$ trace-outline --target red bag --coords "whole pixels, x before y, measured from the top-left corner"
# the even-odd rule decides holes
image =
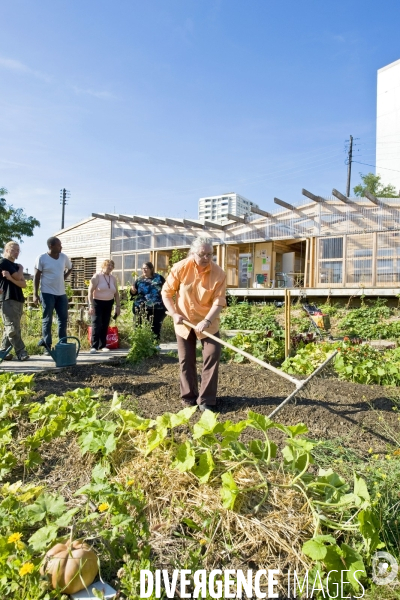
[[[110,349],[118,349],[119,347],[119,338],[118,327],[114,326],[115,327],[108,327],[108,329],[106,339],[106,347]],[[90,343],[91,341],[92,328],[90,325],[88,328],[88,337]]]

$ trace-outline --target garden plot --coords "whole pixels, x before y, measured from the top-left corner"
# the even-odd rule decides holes
[[[315,379],[297,404],[287,404],[278,415],[278,423],[271,423],[266,416],[293,391],[294,385],[274,374],[250,364],[231,362],[221,364],[218,403],[219,416],[180,406],[179,367],[176,357],[158,354],[141,362],[71,367],[60,372],[36,375],[34,392],[24,388],[30,381],[4,379],[1,395],[0,486],[0,597],[37,600],[66,599],[38,578],[39,565],[45,553],[57,541],[70,537],[86,539],[99,555],[102,577],[120,591],[120,598],[139,599],[139,570],[186,569],[280,569],[279,587],[282,600],[286,598],[284,581],[290,569],[313,576],[319,571],[325,586],[327,571],[341,565],[352,571],[365,568],[364,586],[369,589],[366,596],[353,578],[344,593],[375,600],[394,600],[400,596],[395,585],[374,590],[370,579],[372,554],[380,547],[399,557],[400,403],[396,381],[400,356],[395,348],[390,361],[385,353],[341,342],[338,360],[328,379]],[[306,344],[283,367],[301,377],[320,362],[327,350],[323,345]],[[279,349],[279,323],[275,339],[258,334],[256,350]],[[360,384],[353,381],[374,381],[370,373],[392,386]],[[147,348],[141,331],[141,352]],[[264,320],[276,319],[270,310]],[[376,370],[384,362],[381,375]]]
[[[385,433],[383,423],[400,435],[399,413],[393,410],[396,405],[396,388],[384,387],[376,385],[358,385],[333,378],[327,386],[327,380],[316,380],[311,389],[312,398],[302,400],[296,404],[287,404],[279,415],[278,421],[289,424],[301,421],[308,425],[311,437],[331,439],[341,437],[347,440],[347,444],[365,453],[372,447],[375,452],[385,452],[386,445],[393,442]],[[42,400],[50,394],[62,395],[67,391],[87,387],[102,394],[106,404],[115,392],[125,396],[124,407],[135,411],[143,417],[154,419],[164,411],[178,412],[181,408],[179,389],[179,366],[176,359],[166,356],[159,356],[136,366],[122,365],[118,367],[102,365],[69,368],[62,374],[44,374],[36,377],[37,399]],[[218,409],[223,417],[234,421],[244,418],[249,409],[267,416],[295,387],[278,376],[248,364],[220,364],[220,373],[218,393]],[[377,421],[381,415],[383,421]]]

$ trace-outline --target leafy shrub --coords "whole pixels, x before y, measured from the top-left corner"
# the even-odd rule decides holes
[[[131,347],[126,359],[129,363],[136,364],[147,358],[150,358],[158,352],[156,335],[155,337],[151,327],[151,324],[143,313],[138,320],[135,327],[130,335],[130,341]]]
[[[366,344],[355,346],[348,346],[345,344],[338,350],[340,351],[335,361],[335,369],[339,374],[340,378],[357,383],[367,384],[390,385],[400,385],[400,361],[398,357],[398,352],[393,355],[393,351],[389,350],[382,354],[380,351]]]
[[[282,370],[288,373],[298,375],[309,375],[332,353],[335,348],[339,351],[334,364],[334,369],[339,375],[340,379],[362,384],[373,384],[394,386],[400,384],[400,349],[388,350],[383,353],[367,344],[358,345],[352,345],[345,342],[334,344],[309,344],[299,349],[295,356],[287,358],[282,365]]]
[[[352,309],[346,315],[339,323],[339,330],[344,333],[350,336],[360,336],[365,339],[387,338],[391,336],[392,331],[398,330],[400,334],[400,328],[392,328],[390,324],[383,324],[382,321],[389,318],[392,314],[392,310],[386,306],[386,300],[378,299],[373,303],[363,304],[360,308]]]
[[[301,333],[307,333],[310,328],[310,322],[309,318],[305,315],[303,317],[303,315],[299,317],[296,317],[292,316],[291,319],[291,327],[293,331]]]
[[[333,352],[334,348],[329,344],[324,344],[320,345],[313,343],[309,343],[298,350],[295,356],[287,358],[282,364],[281,369],[289,374],[302,375],[310,375],[319,365],[325,361],[329,354]]]
[[[318,307],[321,309],[322,313],[331,316],[335,316],[339,313],[340,307],[335,304],[332,304],[328,301]]]
[[[284,343],[282,337],[269,337],[263,332],[255,332],[250,334],[239,334],[229,340],[231,344],[266,362],[280,362],[284,357]],[[222,360],[229,360],[233,359],[236,362],[248,362],[245,357],[225,347],[222,353]]]
[[[172,317],[168,316],[167,315],[163,322],[161,330],[161,340],[163,343],[174,342],[176,341],[176,337],[174,325]]]
[[[235,303],[225,309],[221,316],[221,329],[239,329],[260,331],[267,329],[277,333],[281,332],[281,328],[275,319],[276,309],[274,306],[266,306],[260,307],[245,303]]]
[[[33,289],[34,291],[33,284],[33,280],[27,280],[26,283],[26,287],[22,289],[24,297],[27,298],[30,296],[33,296]]]

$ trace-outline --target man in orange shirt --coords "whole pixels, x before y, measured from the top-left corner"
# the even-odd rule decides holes
[[[215,407],[221,346],[215,341],[204,336],[202,332],[206,330],[219,337],[219,315],[226,302],[226,276],[224,271],[212,261],[213,247],[211,238],[199,237],[193,242],[187,258],[175,264],[167,278],[162,290],[163,303],[173,318],[177,337],[180,368],[180,387],[183,404],[187,406],[198,404],[201,411]],[[201,339],[203,354],[203,366],[200,391],[198,389],[196,362],[196,340]],[[183,319],[195,325],[195,330],[183,324]]]

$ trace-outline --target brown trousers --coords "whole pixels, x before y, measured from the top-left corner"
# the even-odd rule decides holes
[[[196,363],[196,347],[197,337],[192,329],[187,339],[181,337],[177,335],[177,342],[180,367],[180,388],[181,396],[184,401],[200,404],[215,405],[216,399],[218,380],[218,372],[221,350],[221,346],[214,340],[207,338],[201,339],[203,360],[203,366],[201,378],[200,393],[198,390],[198,381]],[[219,337],[218,331],[215,335]]]

